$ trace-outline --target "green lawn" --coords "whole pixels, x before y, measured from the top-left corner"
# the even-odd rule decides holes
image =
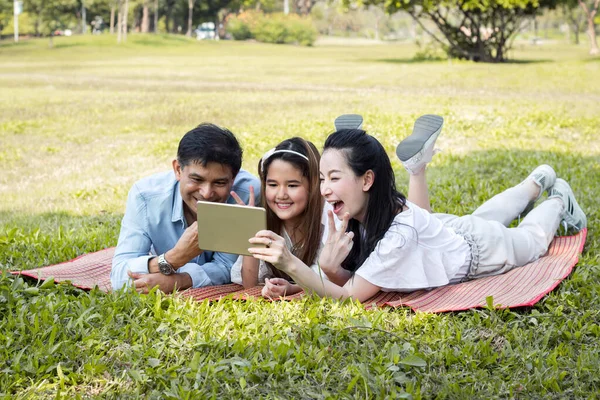
[[[566,398],[599,398],[600,389],[600,242],[595,230],[600,218],[596,198],[600,190],[600,59],[587,56],[587,45],[517,43],[511,57],[516,61],[498,66],[456,61],[412,62],[417,48],[409,45],[299,47],[227,42],[199,42],[179,37],[131,36],[127,44],[116,46],[114,37],[56,38],[53,50],[46,39],[0,45],[0,269],[27,269],[70,259],[80,254],[115,245],[128,189],[137,178],[169,168],[181,135],[204,120],[229,127],[242,141],[245,152],[244,167],[254,173],[259,156],[282,139],[298,134],[321,146],[338,114],[356,112],[365,116],[365,128],[376,135],[390,152],[401,191],[407,188],[407,176],[393,155],[395,144],[409,132],[416,117],[427,112],[445,116],[446,124],[438,145],[444,149],[432,162],[429,175],[433,207],[438,212],[467,213],[491,195],[520,181],[539,163],[549,163],[571,184],[588,216],[589,235],[583,255],[573,274],[534,308],[517,310],[484,310],[438,315],[386,309],[367,311],[359,304],[311,299],[288,303],[248,302],[191,303],[158,294],[84,292],[66,285],[41,285],[0,275],[0,398],[142,397],[147,398]]]

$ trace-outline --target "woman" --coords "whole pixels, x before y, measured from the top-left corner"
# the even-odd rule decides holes
[[[544,255],[561,221],[578,231],[587,225],[585,215],[577,203],[570,187],[564,180],[557,179],[554,170],[546,165],[538,167],[520,184],[496,196],[477,209],[472,215],[430,214],[424,166],[431,160],[435,141],[441,130],[441,124],[424,124],[417,120],[413,134],[399,145],[397,152],[411,176],[408,200],[396,190],[391,163],[380,143],[362,130],[340,130],[328,137],[320,163],[321,193],[334,209],[328,214],[331,222],[334,214],[342,217],[342,227],[338,231],[330,224],[330,233],[319,260],[320,267],[329,276],[346,277],[336,282],[323,282],[299,260],[282,247],[281,237],[267,230],[259,232],[249,242],[257,244],[271,244],[266,248],[250,248],[253,257],[270,263],[293,278],[299,285],[320,295],[336,298],[352,297],[363,301],[380,291],[409,291],[440,286],[502,273],[524,265]],[[516,228],[507,228],[508,224],[539,198],[544,191],[548,191],[548,199],[529,213]]]
[[[312,143],[301,138],[295,137],[282,142],[263,156],[258,166],[261,183],[261,196],[267,212],[267,229],[279,233],[286,248],[306,265],[310,265],[316,273],[320,273],[317,263],[318,255],[322,247],[322,238],[326,230],[326,224],[322,223],[324,219],[324,201],[320,194],[318,169],[320,158],[319,152]],[[290,282],[290,277],[267,263],[251,257],[239,257],[231,271],[231,280],[248,288],[264,282],[263,295],[267,297],[276,297],[294,294],[302,290],[299,286]]]

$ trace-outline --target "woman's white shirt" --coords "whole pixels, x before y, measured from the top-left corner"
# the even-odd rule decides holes
[[[356,274],[385,291],[410,291],[447,285],[459,272],[462,266],[470,260],[471,250],[465,239],[450,228],[445,227],[442,222],[433,215],[407,200],[408,209],[400,213],[395,217],[391,226],[362,265],[357,269]]]
[[[310,268],[324,279],[328,279],[326,275],[323,273],[318,265],[318,258],[323,248],[328,235],[328,228],[327,211],[332,210],[332,206],[325,201],[322,216],[321,223],[323,227],[323,232],[321,240],[321,243],[314,261]],[[231,279],[232,283],[242,284],[242,277],[241,273],[243,260],[243,256],[239,256],[238,258],[231,268]],[[264,283],[265,279],[275,277],[270,269],[263,260],[259,260],[258,283]],[[284,239],[287,248],[291,251],[293,247],[292,241],[284,228],[280,234]],[[334,217],[335,222],[338,229],[341,224],[341,221],[335,215]]]

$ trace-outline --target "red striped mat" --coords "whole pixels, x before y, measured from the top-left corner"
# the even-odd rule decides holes
[[[411,293],[381,292],[365,302],[366,307],[381,306],[407,306],[416,311],[433,312],[457,311],[487,306],[486,298],[492,295],[494,306],[504,308],[532,306],[570,274],[582,251],[587,234],[587,228],[575,235],[556,238],[552,243],[546,256],[521,268],[517,268],[505,274],[438,288],[430,291],[416,291]],[[84,289],[90,289],[97,286],[104,291],[110,290],[110,272],[114,247],[97,252],[83,255],[70,261],[56,265],[29,270],[10,272],[42,280],[53,277],[56,282],[69,281],[75,286]],[[247,289],[235,284],[216,286],[186,290],[180,294],[198,301],[205,300],[217,300],[228,295],[240,300],[255,297],[260,297],[261,287]],[[285,298],[288,299],[300,298],[302,293]]]

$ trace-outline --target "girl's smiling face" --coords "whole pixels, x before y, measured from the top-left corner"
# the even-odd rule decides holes
[[[336,149],[329,149],[324,152],[320,161],[320,175],[321,183],[320,187],[321,193],[325,200],[333,206],[333,211],[340,219],[345,213],[349,213],[350,218],[353,218],[362,223],[366,214],[369,197],[368,191],[373,183],[373,173],[369,170],[362,176],[356,176],[354,172],[348,164],[344,152]]]
[[[277,158],[269,166],[266,178],[265,197],[267,205],[276,215],[280,219],[284,222],[284,226],[297,226],[301,217],[305,211],[308,204],[309,196],[309,183],[307,178],[303,176],[302,171],[290,163]]]

